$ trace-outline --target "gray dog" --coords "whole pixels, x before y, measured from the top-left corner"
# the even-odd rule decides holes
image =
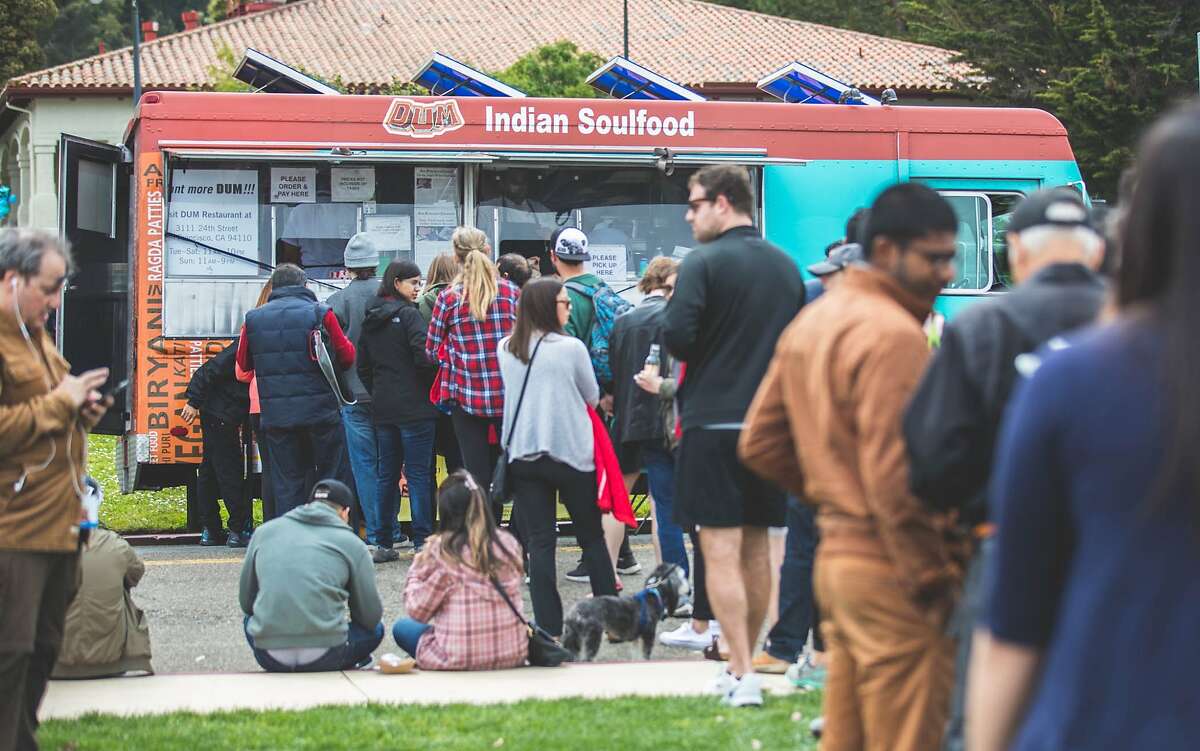
[[[600,596],[585,600],[575,605],[565,619],[562,646],[584,661],[592,661],[598,652],[602,634],[606,633],[611,644],[641,638],[644,658],[649,659],[654,645],[658,623],[674,612],[682,598],[691,594],[690,586],[681,568],[676,564],[662,563],[648,576],[643,590],[632,596]]]

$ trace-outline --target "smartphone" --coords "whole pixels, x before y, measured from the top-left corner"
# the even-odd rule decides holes
[[[101,399],[103,400],[115,396],[126,389],[130,383],[130,379],[127,378],[115,384],[107,386],[101,392]]]

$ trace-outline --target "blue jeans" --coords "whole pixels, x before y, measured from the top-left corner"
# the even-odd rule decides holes
[[[429,624],[405,617],[397,620],[393,625],[392,634],[398,646],[415,659],[420,639],[425,632],[433,627]]]
[[[814,556],[818,538],[813,508],[789,497],[786,515],[787,531],[785,554],[781,570],[779,593],[779,618],[769,631],[766,650],[771,656],[794,663],[803,652],[809,631],[813,631],[814,649],[824,651],[818,628],[818,614],[812,584]]]
[[[354,485],[367,529],[367,541],[371,544],[377,544],[377,532],[380,522],[376,512],[378,505],[376,494],[378,490],[378,467],[379,461],[376,432],[371,416],[369,405],[359,403],[341,408],[342,423],[346,438],[346,445],[354,478]]]
[[[646,468],[649,490],[654,502],[657,534],[664,562],[677,564],[682,568],[686,577],[691,574],[682,529],[673,519],[674,480],[675,464],[673,455],[663,448],[648,445],[643,447],[642,456]]]
[[[398,494],[396,490],[402,467],[407,477],[412,513],[412,536],[414,547],[420,548],[433,532],[433,481],[432,462],[436,420],[428,420],[400,425],[376,425],[376,434],[378,442],[379,462],[377,501],[377,513],[381,527],[387,527],[385,520],[396,518]],[[382,529],[376,543],[383,548],[392,548],[394,533],[389,529]]]
[[[267,650],[256,647],[253,639],[248,630],[249,616],[244,617],[244,632],[248,643],[260,667],[269,672],[319,672],[348,670],[367,659],[383,640],[384,628],[382,623],[377,624],[373,630],[368,630],[352,622],[348,626],[347,640],[344,644],[332,647],[324,655],[313,662],[297,666],[290,666],[280,663],[270,656]]]

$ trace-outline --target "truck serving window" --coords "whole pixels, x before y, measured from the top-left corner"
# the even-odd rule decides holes
[[[485,231],[497,254],[514,253],[538,258],[544,272],[550,268],[548,241],[555,229],[564,226],[578,227],[589,235],[593,271],[614,286],[638,280],[651,259],[662,254],[682,258],[695,243],[685,218],[688,192],[687,181],[695,169],[678,169],[669,177],[654,167],[617,165],[608,167],[561,166],[532,168],[520,166],[490,165],[480,168],[477,192],[476,225]]]
[[[237,333],[246,310],[253,306],[274,265],[289,262],[303,266],[320,298],[327,297],[349,278],[343,266],[343,252],[348,240],[357,232],[369,232],[380,254],[379,273],[394,259],[415,260],[424,270],[438,253],[449,249],[449,237],[462,218],[461,167],[359,162],[341,164],[314,162],[175,160],[171,163],[167,230],[164,332],[169,337],[226,337]]]

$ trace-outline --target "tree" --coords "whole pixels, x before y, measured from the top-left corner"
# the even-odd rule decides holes
[[[216,49],[217,64],[206,66],[206,70],[214,92],[246,92],[251,91],[251,87],[232,75],[240,61],[228,44],[222,43]]]
[[[540,47],[521,57],[508,68],[492,74],[496,78],[523,91],[531,96],[545,97],[584,98],[596,97],[600,93],[585,83],[587,76],[605,62],[603,58],[593,53],[579,50],[574,43],[564,40]]]
[[[1200,29],[1200,4],[1192,0],[1011,0],[1005,4],[986,0],[907,0],[900,6],[916,39],[960,52],[959,59],[973,66],[981,76],[957,83],[961,89],[990,102],[1047,108],[1064,122],[1091,193],[1115,197],[1117,179],[1130,159],[1135,141],[1150,121],[1177,101],[1196,92],[1194,32]]]
[[[0,0],[0,82],[7,82],[10,78],[38,68],[45,62],[44,51],[38,41],[40,35],[54,20],[56,9],[53,0]]]

